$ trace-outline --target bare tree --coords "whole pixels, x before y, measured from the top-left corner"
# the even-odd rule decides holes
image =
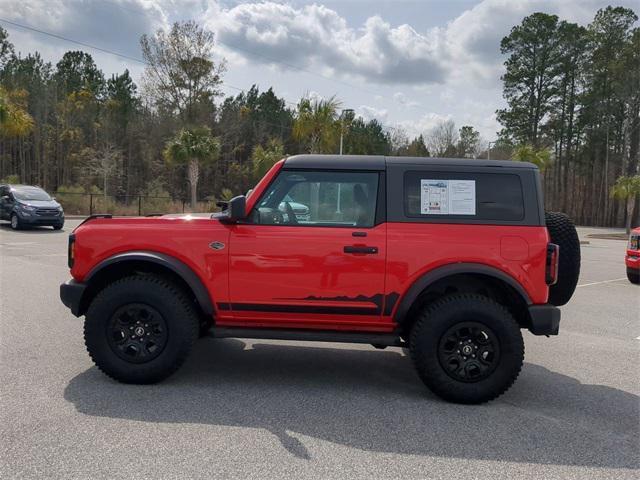
[[[190,126],[198,122],[211,106],[214,98],[220,94],[221,77],[226,68],[224,59],[216,64],[213,59],[214,34],[192,21],[174,23],[170,31],[158,30],[153,36],[143,35],[140,40],[143,56],[147,64],[143,78],[144,91],[152,98],[156,106],[173,114],[178,114],[183,122]]]
[[[92,158],[90,158],[85,169],[88,175],[100,177],[103,185],[103,193],[106,201],[108,194],[108,185],[109,179],[113,178],[119,171],[119,166],[122,160],[122,151],[119,149],[111,145],[106,145],[103,149],[97,152],[93,152]]]
[[[432,155],[436,157],[456,157],[456,146],[458,142],[458,133],[455,124],[452,120],[445,120],[447,121],[442,121],[430,130],[427,137],[428,148]]]

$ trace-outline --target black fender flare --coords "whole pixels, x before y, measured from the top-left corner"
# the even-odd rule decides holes
[[[106,268],[114,264],[131,261],[137,261],[153,263],[167,268],[180,277],[189,287],[192,291],[203,312],[208,315],[213,315],[214,311],[212,300],[208,290],[198,275],[188,265],[172,256],[152,251],[132,251],[114,255],[102,261],[92,268],[83,281],[88,285],[94,277]]]
[[[394,315],[394,321],[399,325],[403,324],[410,309],[414,302],[423,291],[432,284],[443,278],[458,274],[481,274],[495,278],[504,282],[513,288],[523,299],[527,305],[531,305],[531,299],[522,285],[512,277],[506,273],[494,267],[477,263],[456,263],[441,266],[427,272],[417,279],[414,282],[402,298]]]

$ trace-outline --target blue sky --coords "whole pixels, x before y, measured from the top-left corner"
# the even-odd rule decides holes
[[[365,118],[375,117],[390,128],[400,126],[411,135],[426,133],[439,121],[452,118],[458,126],[470,124],[478,128],[486,140],[493,140],[499,127],[495,119],[495,110],[503,105],[500,77],[504,60],[499,51],[499,40],[527,15],[539,11],[557,14],[561,19],[587,24],[598,10],[611,2],[596,0],[377,0],[260,1],[206,0],[0,0],[0,17],[137,58],[141,57],[138,41],[139,36],[167,26],[179,19],[195,19],[214,31],[221,42],[216,53],[228,62],[224,92],[232,95],[256,82],[263,90],[272,85],[277,93],[293,103],[305,93],[325,97],[336,95],[345,108],[352,108]],[[8,30],[17,49],[24,53],[39,50],[45,58],[55,63],[65,51],[79,46],[1,23]],[[141,76],[143,64],[86,48],[107,75],[129,68],[136,81]],[[621,0],[615,3],[640,10],[640,1]]]

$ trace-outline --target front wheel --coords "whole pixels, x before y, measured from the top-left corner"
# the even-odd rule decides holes
[[[443,399],[457,403],[478,404],[494,399],[509,389],[519,375],[524,359],[524,344],[519,325],[505,307],[484,296],[472,294],[454,294],[436,301],[423,310],[412,329],[410,340],[410,353],[418,374],[428,388]]]
[[[17,230],[21,229],[22,226],[19,218],[16,213],[12,213],[10,219],[10,225],[13,230]]]
[[[640,269],[635,269],[627,268],[627,277],[630,282],[634,284],[640,284]]]
[[[149,384],[162,380],[176,371],[186,359],[198,335],[198,318],[189,298],[177,285],[162,277],[150,275],[138,275],[121,279],[109,285],[94,298],[87,312],[84,327],[85,343],[90,356],[99,369],[116,380],[126,383]]]

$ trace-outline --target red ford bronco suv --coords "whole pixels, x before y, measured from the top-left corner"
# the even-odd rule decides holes
[[[99,368],[110,377],[126,383],[153,383],[168,377],[183,363],[199,334],[225,337],[366,343],[381,349],[390,346],[407,348],[420,377],[435,394],[453,402],[478,403],[496,398],[511,386],[521,370],[525,353],[521,328],[538,335],[558,334],[560,309],[574,293],[580,266],[579,240],[571,221],[563,214],[545,214],[538,170],[533,164],[501,161],[370,156],[297,155],[278,162],[247,196],[234,197],[222,213],[200,218],[187,215],[179,217],[113,218],[109,215],[91,216],[69,236],[68,257],[73,279],[60,286],[61,300],[76,316],[85,315],[84,332],[88,353]]]

